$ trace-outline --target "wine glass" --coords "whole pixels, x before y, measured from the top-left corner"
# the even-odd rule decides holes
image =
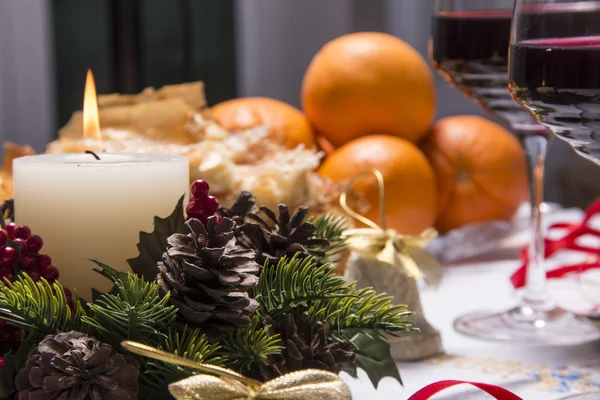
[[[482,339],[545,345],[552,344],[576,344],[599,338],[600,334],[587,320],[577,317],[558,308],[547,292],[544,265],[544,239],[542,227],[542,209],[544,160],[550,135],[548,129],[537,121],[512,98],[508,85],[509,49],[514,0],[435,0],[430,52],[433,65],[446,80],[480,105],[494,116],[509,125],[524,147],[527,156],[530,187],[531,213],[530,217],[531,233],[529,248],[529,264],[526,289],[519,305],[507,311],[497,312],[477,312],[459,317],[454,324],[455,329],[464,334]]]
[[[600,164],[600,143],[597,138],[600,131],[600,23],[600,2],[580,0],[516,0],[512,24],[509,69],[509,87],[512,95],[536,120],[546,126],[559,137],[568,141],[577,152]],[[529,272],[538,281],[537,292],[526,298],[534,311],[538,312],[547,323],[549,334],[554,337],[569,336],[574,340],[584,341],[597,338],[600,332],[589,320],[574,316],[558,308],[544,292],[540,270],[539,274],[534,271]]]
[[[575,151],[600,165],[600,1],[572,0],[531,0],[529,1],[517,1],[515,7],[515,22],[512,34],[510,88],[515,99],[533,115],[535,119],[546,126],[558,136],[571,144]]]

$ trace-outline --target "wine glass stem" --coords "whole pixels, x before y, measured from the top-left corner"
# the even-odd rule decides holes
[[[546,288],[546,273],[544,265],[544,234],[542,217],[544,165],[548,142],[547,137],[535,135],[526,135],[522,140],[526,153],[528,165],[531,208],[530,219],[530,240],[528,250],[528,256],[529,260],[526,278],[526,286],[521,303],[521,308],[526,308],[530,311],[537,312],[548,310],[554,308],[554,303]]]

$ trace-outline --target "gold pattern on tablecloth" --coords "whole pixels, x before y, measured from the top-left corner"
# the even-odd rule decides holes
[[[453,368],[464,370],[473,369],[485,374],[498,375],[500,379],[507,380],[517,378],[528,377],[537,382],[534,389],[544,392],[580,392],[584,393],[597,392],[600,385],[600,374],[595,380],[592,373],[584,368],[577,368],[565,366],[552,366],[542,363],[533,363],[529,364],[514,360],[499,360],[491,357],[479,358],[464,356],[443,355],[429,359],[425,363],[431,365],[449,365]]]

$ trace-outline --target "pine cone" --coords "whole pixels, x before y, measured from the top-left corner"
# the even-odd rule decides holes
[[[327,321],[320,321],[313,325],[307,312],[301,314],[299,327],[289,313],[283,316],[278,330],[272,318],[268,316],[264,320],[265,325],[272,325],[268,334],[273,335],[279,333],[284,350],[279,356],[271,356],[258,365],[251,373],[256,379],[267,381],[291,372],[307,369],[316,369],[325,370],[336,373],[340,372],[342,363],[354,363],[356,358],[354,345],[348,341],[330,343],[328,339],[329,325]]]
[[[15,382],[18,393],[18,400],[136,400],[138,393],[139,364],[131,357],[114,352],[111,346],[91,338],[80,332],[73,331],[46,336],[29,355],[24,368],[19,373]]]
[[[242,191],[238,197],[235,203],[229,208],[220,208],[217,213],[219,216],[232,219],[238,225],[242,225],[245,221],[246,215],[252,211],[257,211],[255,204],[256,198],[248,191]]]
[[[158,266],[158,281],[164,293],[170,292],[170,303],[178,308],[180,317],[189,325],[201,328],[211,341],[217,341],[226,333],[248,326],[252,315],[259,307],[259,303],[254,299],[250,298],[247,292],[259,284],[257,275],[261,267],[255,262],[255,251],[239,247],[234,234],[235,223],[230,218],[224,218],[217,225],[215,217],[209,217],[207,229],[198,219],[190,219],[186,223],[190,233],[186,235],[182,234],[174,234],[168,239],[169,249],[163,255],[163,259]]]
[[[308,207],[301,207],[290,217],[288,207],[284,205],[279,205],[279,217],[271,210],[264,206],[254,208],[254,197],[248,192],[243,192],[231,209],[220,209],[221,215],[230,215],[237,218],[238,227],[236,233],[238,241],[241,245],[256,251],[257,255],[257,260],[262,266],[267,259],[271,264],[277,264],[282,257],[286,256],[291,257],[297,253],[302,256],[313,256],[322,257],[326,253],[318,249],[329,245],[327,239],[313,238],[316,228],[312,223],[305,221],[308,211]]]

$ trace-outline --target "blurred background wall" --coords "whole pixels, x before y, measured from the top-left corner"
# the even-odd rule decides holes
[[[427,57],[431,2],[420,0],[72,0],[0,0],[0,141],[10,140],[42,150],[81,102],[85,69],[92,67],[96,76],[100,93],[118,92],[131,93],[147,87],[193,80],[206,80],[208,101],[212,104],[236,96],[270,96],[300,107],[300,83],[311,58],[325,42],[346,33],[367,30],[390,32],[406,41]],[[554,141],[548,158],[546,191],[548,199],[570,205],[584,206],[600,193],[598,167],[578,157],[562,142]],[[484,114],[481,110],[436,75],[438,90],[438,118],[459,114]]]

